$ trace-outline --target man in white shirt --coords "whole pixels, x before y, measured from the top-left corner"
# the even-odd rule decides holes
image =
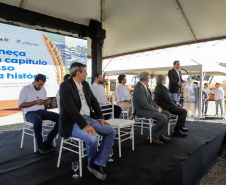
[[[132,117],[132,110],[131,97],[129,89],[125,86],[125,85],[127,81],[126,76],[124,75],[119,75],[118,78],[119,84],[116,89],[115,91],[116,97],[116,103],[123,109],[127,109],[128,113],[127,114],[127,119],[131,119]]]
[[[54,147],[52,146],[52,142],[58,133],[58,128],[59,114],[52,112],[46,110],[44,105],[49,105],[50,101],[47,97],[47,93],[44,87],[43,87],[46,81],[46,77],[42,74],[38,74],[35,78],[35,79],[33,83],[22,88],[20,92],[18,104],[19,108],[23,108],[24,109],[25,117],[26,121],[33,123],[34,129],[35,137],[37,141],[38,149],[40,153],[47,153],[54,150]],[[48,135],[46,140],[47,141],[43,142],[42,131],[42,121],[45,120],[50,120],[56,122],[56,123],[53,128]]]
[[[208,95],[205,101],[203,101],[203,105],[202,110],[203,115],[206,116],[207,114],[209,99],[209,95],[211,91],[210,90],[208,87],[208,83],[206,83],[205,82],[204,87],[203,89],[207,92],[207,96]],[[205,110],[204,108],[205,106]]]
[[[101,104],[107,104],[107,94],[104,88],[103,83],[103,79],[101,75],[99,74],[95,74],[94,78],[94,82],[90,87],[94,95],[97,99],[100,105]],[[114,105],[114,118],[119,118],[121,114],[122,109],[117,105]],[[110,119],[111,115],[112,114],[103,115],[105,120]],[[113,106],[111,105],[107,106],[104,106],[100,108],[102,109],[108,109],[106,108]],[[111,112],[111,110],[107,110],[102,113],[107,113]]]
[[[224,99],[224,90],[221,88],[219,83],[216,83],[215,86],[216,88],[211,91],[212,94],[215,94],[215,98],[214,96],[216,107],[216,114],[215,114],[217,117],[218,113],[218,105],[220,105],[221,112],[221,116],[223,116],[223,107],[222,103]]]

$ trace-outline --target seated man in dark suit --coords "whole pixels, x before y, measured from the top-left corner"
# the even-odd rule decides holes
[[[168,123],[169,123],[170,118],[170,114],[168,111],[162,110],[162,108],[157,105],[152,98],[152,96],[147,87],[150,77],[149,73],[143,71],[140,75],[140,80],[136,85],[133,94],[133,96],[134,112],[137,117],[143,117],[148,118],[146,119],[152,118],[156,120],[155,125],[152,130],[152,142],[158,144],[163,144],[162,140],[163,141],[167,141],[171,139],[169,138],[164,136],[165,131],[166,133]]]
[[[157,76],[156,81],[157,86],[156,86],[154,94],[154,99],[156,103],[164,109],[169,111],[172,114],[178,115],[178,119],[176,125],[174,129],[173,136],[183,137],[187,136],[187,133],[184,133],[188,131],[188,129],[184,127],[185,125],[186,118],[187,114],[187,110],[183,109],[181,104],[171,99],[169,90],[165,87],[166,82],[166,78],[164,74],[163,76],[162,74]]]
[[[105,180],[107,175],[103,172],[102,167],[106,167],[106,163],[109,157],[112,147],[116,133],[115,129],[106,121],[104,119],[98,102],[92,92],[89,85],[86,81],[86,66],[80,63],[76,63],[71,64],[70,70],[71,78],[63,82],[60,86],[60,108],[61,106],[59,125],[59,133],[62,137],[66,138],[73,137],[79,138],[86,141],[86,148],[88,159],[88,170],[95,175],[98,179]],[[96,134],[97,133],[103,137],[101,144],[97,152],[98,138]],[[91,110],[93,110],[99,121],[91,118]]]

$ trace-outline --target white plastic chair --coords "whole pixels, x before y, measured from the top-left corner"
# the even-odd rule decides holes
[[[146,128],[144,129],[149,129],[150,139],[150,143],[152,143],[151,134],[152,126],[156,125],[154,123],[154,121],[157,121],[151,118],[150,119],[142,118],[138,118],[137,116],[133,116],[136,118],[134,118],[135,122],[134,126],[136,127],[140,127],[141,129],[141,135],[143,135],[143,129]],[[168,135],[170,135],[170,126],[174,124],[175,124],[175,122],[171,122],[171,120],[169,120],[168,127]],[[144,127],[145,124],[149,126],[148,127]],[[140,124],[140,126],[138,125],[136,124]]]
[[[178,118],[178,116],[176,116],[176,120],[172,119],[174,120],[170,119],[170,120],[168,124],[168,135],[170,135],[170,126],[176,124],[176,121]]]
[[[66,139],[62,137],[61,140],[60,148],[59,153],[58,159],[57,166],[59,169],[61,158],[62,153],[62,149],[64,149],[70,151],[79,155],[79,176],[82,177],[82,158],[85,158],[83,157],[88,156],[83,152],[86,150],[84,146],[84,143],[85,141],[78,138],[72,137]],[[72,147],[68,147],[69,144]],[[65,145],[66,143],[66,147]]]
[[[119,153],[119,157],[121,157],[121,143],[126,140],[131,139],[132,139],[132,150],[134,150],[134,120],[116,119],[114,117],[114,106],[113,95],[108,95],[110,96],[98,97],[97,97],[99,104],[100,102],[100,107],[109,106],[108,108],[105,108],[101,110],[102,112],[108,110],[110,110],[111,111],[107,113],[103,113],[103,115],[112,115],[112,118],[107,120],[107,122],[111,124],[113,128],[115,128],[117,131],[118,136],[114,138],[117,139],[118,139]],[[107,102],[106,100],[107,97]]]
[[[123,120],[124,118],[125,120],[125,113],[128,117],[128,114],[127,109],[120,108],[122,109]]]
[[[153,123],[155,120],[151,118],[149,119],[143,118],[139,118],[136,116],[134,116],[134,120],[135,122],[134,126],[136,127],[140,127],[141,129],[141,135],[143,135],[143,129],[149,129],[150,141],[151,144],[152,142],[152,128],[154,125],[154,123]],[[145,126],[146,125],[148,126]]]
[[[25,115],[24,113],[24,109],[22,109],[23,118],[24,122],[23,127],[21,143],[20,148],[23,148],[24,139],[24,135],[26,134],[31,136],[33,137],[34,147],[34,152],[36,152],[37,151],[36,142],[35,136],[33,128],[33,123],[26,121]],[[43,140],[45,136],[47,136],[46,132],[52,131],[50,130],[53,128],[55,124],[56,123],[50,120],[43,120],[42,131]],[[54,138],[54,147],[56,146],[56,142]]]
[[[152,142],[152,128],[154,125],[154,123],[153,123],[155,120],[151,118],[147,119],[148,118],[139,118],[135,115],[134,111],[133,96],[131,93],[131,98],[132,110],[132,114],[134,117],[134,126],[137,127],[141,128],[141,135],[143,135],[143,129],[146,128],[144,129],[149,129],[150,141],[151,144]],[[145,126],[146,125],[148,126]]]
[[[123,109],[121,106],[122,111],[122,115],[123,119],[125,119],[125,115],[129,116],[128,115],[128,109]],[[113,96],[111,97],[116,99],[115,93],[113,93],[112,95]],[[131,92],[130,95],[132,96]]]
[[[134,117],[135,122],[134,126],[136,127],[140,127],[141,129],[141,135],[143,135],[143,129],[146,128],[144,129],[149,129],[150,141],[151,144],[152,142],[152,128],[155,124],[154,123],[155,120],[151,118],[147,119],[148,118],[139,118],[135,115],[134,114],[133,95],[131,100],[132,104],[132,110]],[[176,123],[171,123],[169,120],[168,127],[168,135],[170,135],[170,126]],[[149,125],[147,127],[143,126],[145,125]],[[139,124],[141,125],[138,125]]]
[[[79,176],[82,177],[82,158],[83,158],[88,155],[83,154],[85,153],[83,152],[87,149],[84,147],[84,143],[85,141],[78,138],[73,137],[67,138],[68,139],[62,137],[61,140],[60,148],[59,153],[58,159],[57,166],[59,169],[62,153],[62,149],[64,149],[70,151],[79,155]],[[60,101],[59,96],[55,96],[57,97],[58,110],[60,114]],[[64,144],[72,146],[70,148],[66,146]]]

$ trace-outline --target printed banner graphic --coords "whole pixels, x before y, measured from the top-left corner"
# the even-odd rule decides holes
[[[34,81],[35,76],[40,73],[45,75],[47,78],[45,85],[48,97],[55,97],[61,83],[65,74],[70,72],[68,70],[71,64],[71,63],[78,62],[85,64],[87,63],[87,40],[46,32],[9,25],[0,23],[0,100],[13,100],[18,99],[19,93],[23,86],[30,84]]]

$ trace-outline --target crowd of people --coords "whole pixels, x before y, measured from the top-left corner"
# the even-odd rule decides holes
[[[24,109],[25,119],[29,122],[33,123],[35,136],[37,143],[39,153],[47,153],[54,150],[52,143],[57,134],[65,138],[74,137],[82,139],[86,142],[86,150],[88,158],[88,170],[101,180],[106,180],[106,175],[102,168],[106,166],[112,147],[116,133],[115,129],[106,121],[111,118],[110,114],[103,116],[103,113],[109,112],[107,102],[107,94],[103,85],[103,79],[101,74],[95,74],[94,83],[90,86],[86,81],[86,66],[77,62],[70,65],[70,75],[66,75],[60,87],[57,97],[60,101],[60,114],[54,113],[45,109],[45,105],[50,103],[47,97],[47,93],[44,87],[47,78],[42,74],[37,75],[33,83],[22,88],[19,97],[18,107]],[[125,75],[119,75],[118,79],[119,83],[115,91],[116,104],[114,106],[114,117],[119,119],[123,110],[127,110],[127,119],[132,119],[133,116],[139,118],[153,118],[155,121],[155,125],[152,130],[152,142],[155,144],[162,144],[165,142],[170,141],[170,137],[163,135],[166,133],[171,114],[178,115],[178,117],[172,136],[179,137],[186,137],[188,130],[185,126],[185,122],[187,113],[180,101],[181,88],[184,82],[181,75],[180,66],[179,61],[175,61],[173,69],[169,71],[169,91],[166,86],[166,75],[158,75],[156,79],[157,85],[153,94],[149,89],[148,84],[150,79],[150,75],[147,71],[140,74],[140,80],[135,87],[132,96],[126,85],[127,80]],[[208,91],[208,85],[205,84],[204,92],[207,92],[203,100],[204,102],[203,110],[206,115],[208,104],[208,93],[215,93],[216,106],[220,105],[222,115],[222,90],[217,83],[216,88],[212,91]],[[51,120],[56,123],[48,135],[45,141],[43,141],[42,132],[42,120]],[[103,139],[97,151],[98,143],[97,132]],[[105,97],[100,100],[99,97]],[[218,107],[216,113],[218,115]]]

